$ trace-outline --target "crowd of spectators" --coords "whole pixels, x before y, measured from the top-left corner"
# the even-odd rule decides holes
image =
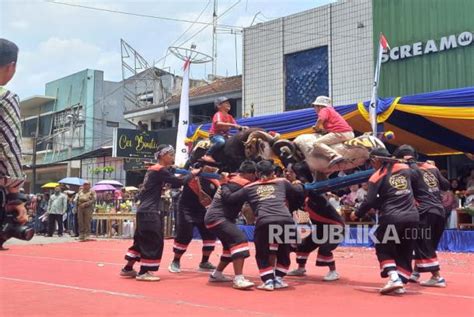
[[[29,218],[29,225],[34,227],[37,235],[52,236],[56,230],[59,237],[63,232],[73,237],[80,237],[78,222],[77,193],[66,188],[59,188],[68,203],[65,210],[57,210],[52,212],[52,201],[50,193],[30,195],[26,206]],[[460,207],[470,207],[474,209],[474,168],[466,171],[459,177],[450,179],[451,189],[442,193],[443,204],[447,215],[447,227],[456,227],[455,210]],[[326,197],[331,205],[343,216],[358,207],[362,202],[367,194],[368,184],[363,183],[359,185],[353,185],[339,191],[326,193]],[[130,208],[140,202],[138,193],[127,192],[123,189],[119,189],[113,192],[98,193],[95,203],[99,206],[107,206],[107,212],[134,212],[137,208]],[[173,211],[180,194],[178,190],[168,190],[161,195],[169,197],[170,205],[167,209]],[[243,213],[238,220],[240,224],[252,224],[252,218],[248,211]],[[376,222],[376,212],[374,209],[363,221]],[[96,232],[96,222],[90,220],[93,234],[103,234],[106,232]],[[284,169],[276,169],[280,177],[285,177]],[[170,212],[168,216],[175,220],[175,212]],[[113,228],[116,234],[118,232],[117,223]],[[57,219],[61,219],[61,223],[53,221]],[[446,171],[440,171],[446,175]]]

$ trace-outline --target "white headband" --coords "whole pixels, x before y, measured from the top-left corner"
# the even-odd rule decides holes
[[[158,159],[164,155],[165,155],[171,152],[174,152],[174,150],[173,146],[169,145],[167,145],[167,146],[163,148],[155,153],[155,158]]]

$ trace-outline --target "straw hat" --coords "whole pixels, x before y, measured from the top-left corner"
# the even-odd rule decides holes
[[[332,102],[330,98],[326,96],[318,96],[314,102],[311,104],[315,106],[332,107]]]

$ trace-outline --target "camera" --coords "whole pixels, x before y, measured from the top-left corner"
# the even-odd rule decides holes
[[[11,238],[15,238],[28,241],[32,239],[35,233],[34,229],[24,225],[19,224],[16,220],[17,214],[16,212],[6,212],[0,230],[0,238],[6,241]]]

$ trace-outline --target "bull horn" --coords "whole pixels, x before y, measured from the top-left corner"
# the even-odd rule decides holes
[[[290,157],[295,153],[296,147],[294,143],[288,140],[284,139],[275,142],[272,147],[273,151],[279,156],[283,154],[289,157]]]

